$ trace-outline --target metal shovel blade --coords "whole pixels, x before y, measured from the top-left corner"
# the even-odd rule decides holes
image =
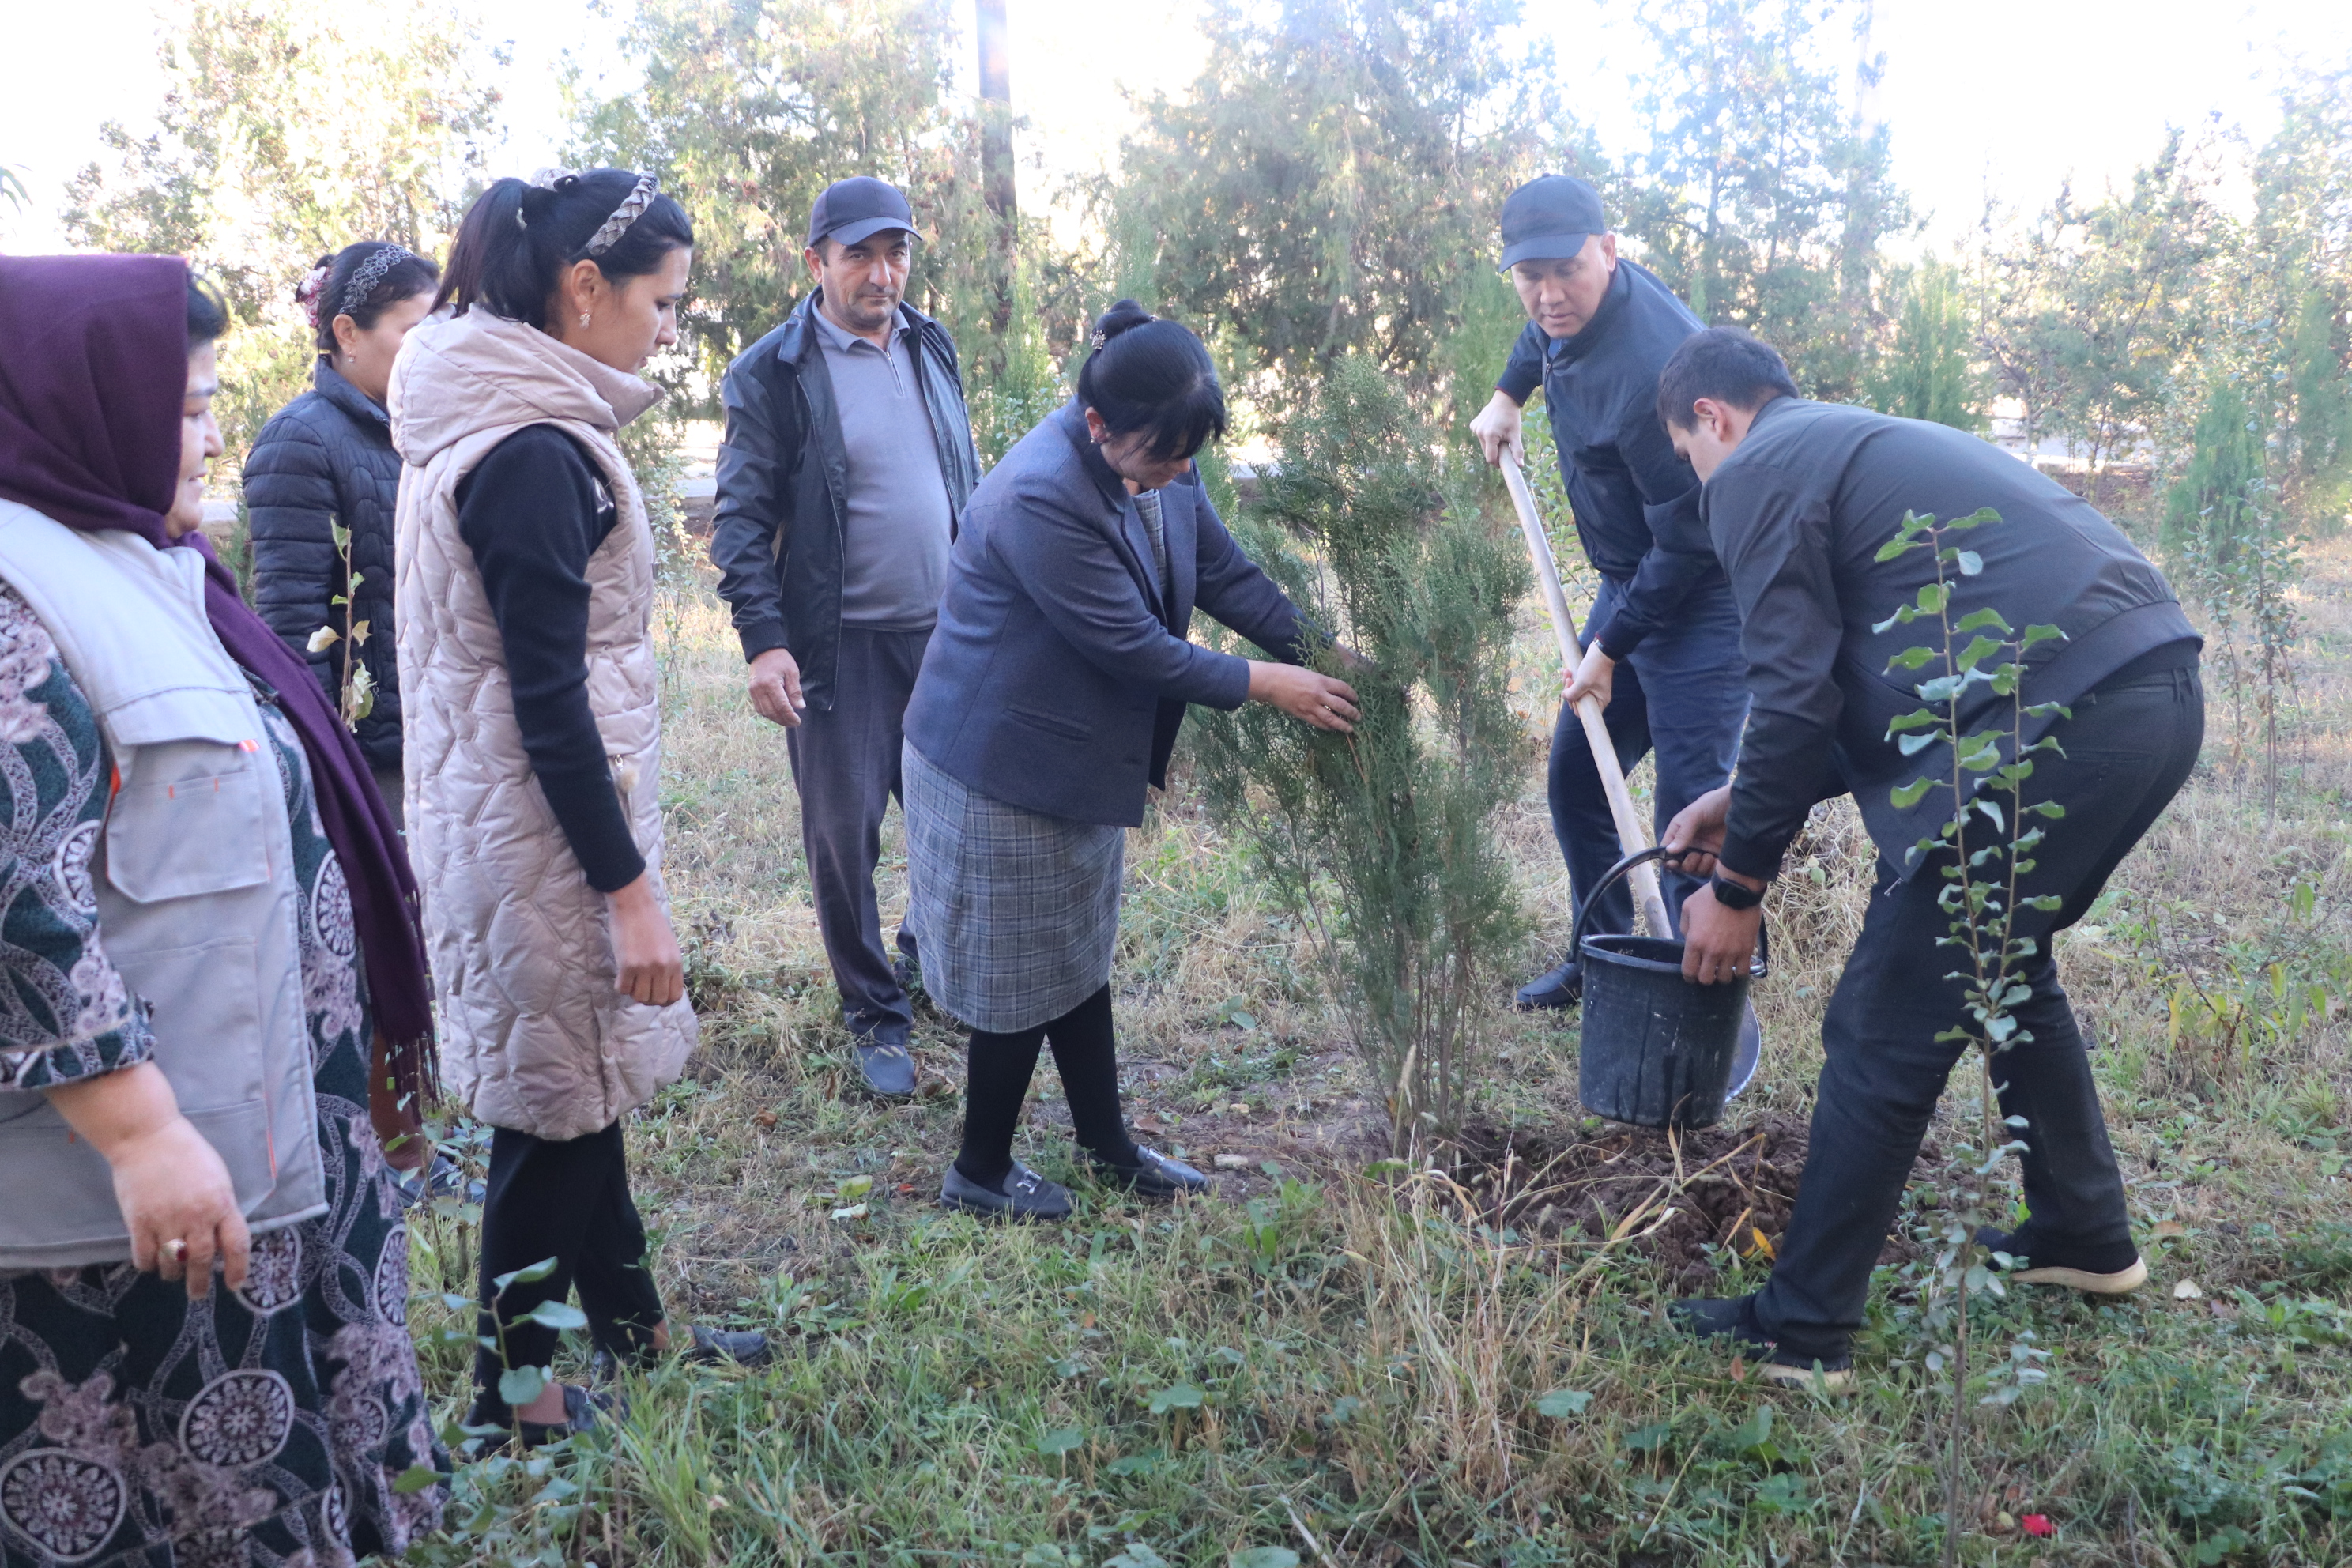
[[[1725,1096],[1727,1101],[1739,1095],[1753,1080],[1760,1061],[1762,1039],[1759,1024],[1751,1003],[1746,1005],[1737,1043],[1729,1086]]]

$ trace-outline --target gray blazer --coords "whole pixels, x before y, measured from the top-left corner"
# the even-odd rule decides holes
[[[903,722],[907,741],[935,766],[976,792],[1041,815],[1100,825],[1140,826],[1149,785],[1160,785],[1187,703],[1236,709],[1247,697],[1247,661],[1185,640],[1196,606],[1279,659],[1296,663],[1302,626],[1286,596],[1236,546],[1192,472],[1160,491],[1171,581],[1163,594],[1136,503],[1088,439],[1083,412],[1073,402],[1034,427],[975,489],[953,552],[941,612]]]

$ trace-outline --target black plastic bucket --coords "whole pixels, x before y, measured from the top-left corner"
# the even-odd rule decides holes
[[[1580,913],[1574,931],[1582,975],[1580,1098],[1588,1112],[1645,1128],[1695,1129],[1713,1126],[1723,1115],[1751,980],[1767,972],[1762,955],[1735,982],[1709,984],[1689,983],[1681,973],[1685,944],[1677,940],[1626,934],[1582,934],[1601,889],[1664,850],[1654,847],[1626,858],[1611,868]]]

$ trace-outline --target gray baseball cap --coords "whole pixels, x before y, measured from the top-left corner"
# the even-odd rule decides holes
[[[876,233],[893,228],[904,229],[920,238],[908,199],[896,186],[876,177],[856,176],[830,184],[812,205],[806,244],[812,247],[826,237],[844,245],[854,245]]]
[[[1547,174],[1527,183],[1509,195],[1503,205],[1500,225],[1504,246],[1497,271],[1507,272],[1520,260],[1570,258],[1579,254],[1592,235],[1608,231],[1598,193],[1587,183],[1569,176]]]

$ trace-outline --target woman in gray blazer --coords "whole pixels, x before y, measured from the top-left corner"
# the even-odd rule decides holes
[[[1350,687],[1298,665],[1305,630],[1287,598],[1237,547],[1207,499],[1191,458],[1227,425],[1223,394],[1205,348],[1191,331],[1123,300],[1101,319],[1072,402],[1025,436],[974,490],[956,544],[938,623],[905,719],[904,775],[911,909],[929,994],[971,1029],[962,1149],[942,1180],[943,1205],[1018,1218],[1060,1218],[1071,1212],[1068,1192],[1012,1159],[1012,1138],[1042,1044],[1051,1041],[1079,1142],[1098,1176],[1154,1199],[1205,1185],[1199,1172],[1133,1142],[1119,1107],[1109,984],[1126,828],[1141,825],[1148,786],[1164,785],[1166,766],[1188,702],[1228,710],[1260,700],[1326,730],[1347,731],[1357,715]],[[1206,649],[1186,637],[1196,606],[1276,657],[1259,661]]]

